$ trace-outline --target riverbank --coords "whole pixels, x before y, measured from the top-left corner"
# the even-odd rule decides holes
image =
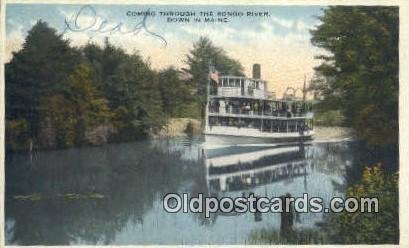
[[[149,136],[154,139],[167,138],[183,137],[189,135],[202,135],[202,128],[200,120],[192,118],[172,118],[168,120],[166,125],[158,132],[154,134],[150,134]],[[345,127],[338,127],[316,126],[314,129],[315,133],[313,138],[314,142],[320,142],[337,141],[351,139],[355,138],[354,134],[353,129]],[[99,146],[107,144],[106,140],[105,138],[104,142],[98,143],[92,143],[87,146]],[[53,150],[56,148],[46,149],[37,149],[40,150]],[[26,150],[24,151],[18,151],[24,153],[28,151]]]
[[[322,141],[341,140],[351,139],[355,138],[354,130],[351,128],[346,127],[330,126],[315,126],[314,129],[315,133],[313,137],[315,142],[316,141],[318,142]]]
[[[166,125],[156,134],[152,134],[151,137],[154,138],[169,138],[176,137],[185,136],[189,134],[201,134],[202,130],[201,129],[201,124],[200,120],[191,118],[172,118],[168,120]]]

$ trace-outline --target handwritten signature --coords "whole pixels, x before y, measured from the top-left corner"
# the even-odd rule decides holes
[[[83,5],[77,12],[72,15],[70,19],[65,18],[65,28],[63,34],[69,31],[76,32],[85,32],[85,31],[103,34],[109,34],[111,35],[117,33],[125,35],[127,34],[138,35],[141,31],[145,31],[148,34],[159,39],[163,44],[165,48],[167,44],[166,39],[162,36],[150,30],[147,25],[147,21],[148,15],[144,15],[143,19],[131,28],[128,28],[125,23],[121,22],[115,24],[111,24],[107,19],[102,19],[102,21],[98,23],[98,18],[100,18],[97,14],[95,9],[90,5]],[[149,9],[146,11],[149,12]]]

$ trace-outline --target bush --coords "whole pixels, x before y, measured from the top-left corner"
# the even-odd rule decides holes
[[[374,197],[378,198],[379,213],[374,213],[361,212],[351,213],[343,212],[330,214],[326,219],[324,223],[329,235],[330,240],[337,243],[356,244],[397,244],[399,241],[399,225],[398,174],[388,175],[384,174],[379,163],[373,167],[365,167],[362,179],[360,183],[347,189],[346,197],[352,197],[356,198],[367,197]]]
[[[14,120],[6,120],[6,140],[5,138],[6,146],[6,150],[11,151],[18,151],[22,150],[27,149],[29,148],[30,136],[29,128],[29,124],[26,120],[22,119],[18,119]]]
[[[315,113],[314,120],[315,124],[319,126],[345,126],[345,122],[344,124],[345,119],[340,110],[330,110],[329,111],[321,112],[319,111]]]
[[[325,243],[325,236],[317,230],[307,228],[295,230],[284,235],[280,231],[274,230],[263,229],[254,231],[250,234],[249,242],[254,245],[261,244],[295,244],[300,245],[317,244],[321,244]]]

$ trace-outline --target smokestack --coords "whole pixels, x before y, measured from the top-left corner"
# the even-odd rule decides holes
[[[254,64],[253,67],[252,77],[255,79],[260,79],[261,77],[261,68],[260,64]]]

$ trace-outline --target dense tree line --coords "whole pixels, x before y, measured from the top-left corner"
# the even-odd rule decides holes
[[[111,142],[129,141],[144,138],[159,131],[165,124],[167,119],[173,117],[186,117],[201,118],[204,111],[209,63],[213,63],[221,73],[232,74],[243,74],[243,69],[239,62],[229,58],[224,50],[213,45],[209,39],[201,38],[193,45],[193,49],[186,56],[186,68],[179,70],[171,67],[158,71],[151,68],[150,63],[142,58],[138,53],[128,54],[122,49],[115,46],[106,39],[103,46],[89,43],[82,47],[74,47],[55,30],[46,23],[40,20],[29,31],[21,50],[14,53],[11,61],[6,64],[6,147],[8,151],[50,148],[59,148]]]
[[[319,92],[325,98],[317,107],[326,110],[341,110],[345,118],[346,124],[351,126],[355,129],[358,136],[366,140],[371,144],[379,146],[390,144],[397,144],[398,138],[398,121],[399,61],[399,12],[397,7],[363,7],[337,6],[324,9],[324,15],[320,17],[321,24],[311,31],[312,35],[312,44],[325,49],[328,53],[319,57],[324,62],[316,68],[317,78],[311,87]]]

